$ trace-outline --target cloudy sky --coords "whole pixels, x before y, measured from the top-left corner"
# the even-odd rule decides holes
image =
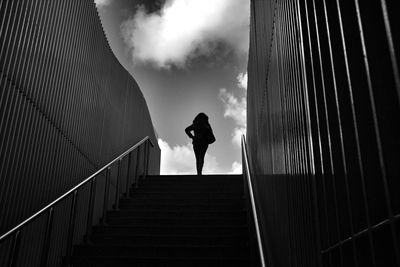
[[[161,174],[195,174],[195,159],[190,140],[183,131],[191,122],[198,112],[204,112],[208,115],[217,141],[208,148],[203,173],[241,173],[240,136],[246,129],[246,111],[247,61],[250,0],[95,0],[110,46],[121,63],[136,79],[145,97],[159,138],[158,142],[162,151]]]

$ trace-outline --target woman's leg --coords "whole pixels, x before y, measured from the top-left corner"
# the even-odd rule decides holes
[[[198,175],[202,175],[202,169],[204,164],[204,160],[205,154],[207,150],[208,146],[207,144],[195,144],[193,145],[196,158],[196,165],[197,173]]]
[[[202,145],[200,151],[200,175],[202,174],[202,170],[203,168],[205,155],[208,148],[208,145],[206,144],[204,145]]]
[[[196,159],[196,163],[197,175],[200,175],[201,171],[199,173],[199,165],[200,153],[200,149],[198,145],[197,144],[193,144],[194,156],[195,154]]]

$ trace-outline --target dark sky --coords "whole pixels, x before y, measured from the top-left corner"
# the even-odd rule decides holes
[[[233,162],[241,162],[239,146],[232,143],[232,135],[235,128],[240,127],[232,116],[223,117],[228,108],[235,108],[235,99],[239,101],[245,96],[245,90],[238,86],[237,74],[246,72],[247,64],[247,52],[235,50],[237,37],[235,28],[231,29],[223,24],[225,14],[230,17],[235,18],[234,10],[240,10],[236,7],[231,7],[230,11],[220,11],[229,8],[229,0],[211,0],[216,2],[221,1],[221,7],[214,14],[221,14],[221,19],[214,23],[219,29],[214,30],[207,25],[209,19],[197,18],[198,22],[186,23],[179,21],[183,9],[174,8],[180,12],[171,19],[178,21],[176,29],[178,35],[187,28],[189,35],[194,33],[200,26],[205,30],[197,30],[205,38],[201,39],[195,36],[191,38],[197,42],[198,48],[187,55],[184,64],[176,64],[168,62],[168,66],[162,66],[153,62],[139,59],[133,55],[133,47],[127,44],[122,25],[129,20],[133,20],[140,5],[144,8],[144,24],[152,18],[149,14],[158,14],[162,17],[165,1],[131,0],[98,0],[98,8],[105,32],[114,53],[124,67],[131,73],[138,83],[147,101],[154,125],[159,137],[163,140],[161,147],[167,148],[162,153],[164,171],[183,173],[195,171],[194,158],[187,143],[190,141],[183,131],[192,121],[195,115],[200,112],[205,112],[209,117],[217,142],[210,146],[206,158],[205,173],[210,172],[225,173],[231,171]],[[186,40],[184,35],[181,39],[164,42],[173,44],[171,49],[166,49],[167,54],[173,49],[178,48]],[[154,20],[158,22],[151,33],[157,33],[157,29],[168,23],[166,14],[165,20],[161,20],[157,15]],[[232,107],[227,107],[222,98],[228,99],[228,95],[221,96],[222,87],[232,96]],[[166,4],[178,6],[179,0],[168,0]],[[246,4],[248,0],[235,0]],[[192,16],[185,17],[186,21],[191,20]],[[227,27],[226,36],[223,30]],[[247,32],[243,34],[247,39]],[[201,10],[195,14],[201,14]],[[144,27],[144,31],[150,30]],[[233,38],[229,31],[233,32]],[[205,42],[206,48],[202,48]],[[248,25],[244,26],[245,31]],[[176,47],[173,42],[177,43]]]

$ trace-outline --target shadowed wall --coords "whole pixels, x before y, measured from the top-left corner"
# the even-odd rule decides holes
[[[92,0],[23,0],[19,1],[0,0],[0,66],[1,70],[0,85],[0,234],[4,232],[53,200],[133,145],[147,135],[151,137],[155,145],[151,150],[150,173],[159,174],[160,152],[146,102],[136,82],[115,58],[106,40],[95,5]],[[40,245],[40,241],[36,240],[34,246]],[[82,196],[81,201],[87,201]]]
[[[400,82],[398,66],[399,60],[399,20],[392,1],[324,0],[251,0],[251,20],[248,97],[248,142],[263,225],[262,230],[267,249],[267,258],[271,266],[400,266],[399,246],[400,230],[400,169],[399,162],[400,140]]]

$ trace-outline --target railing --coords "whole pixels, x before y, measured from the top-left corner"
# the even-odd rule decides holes
[[[104,173],[106,178],[103,195],[102,215],[101,222],[104,224],[106,220],[110,190],[110,174],[112,165],[117,164],[118,171],[116,181],[115,198],[113,208],[118,210],[118,204],[120,196],[120,181],[122,160],[128,156],[128,161],[125,192],[127,197],[129,197],[129,188],[133,183],[137,187],[139,183],[139,176],[138,174],[141,155],[141,147],[144,146],[143,159],[143,180],[148,173],[149,160],[150,152],[149,145],[154,146],[150,138],[147,136],[120,155],[90,176],[52,202],[7,232],[0,236],[0,244],[12,237],[11,245],[8,256],[7,266],[16,266],[21,240],[22,230],[27,226],[40,217],[41,214],[47,213],[46,224],[44,232],[40,260],[40,266],[47,266],[48,255],[50,246],[50,241],[54,218],[54,210],[56,205],[72,195],[72,200],[69,212],[69,216],[67,240],[65,258],[65,265],[69,265],[72,254],[73,242],[76,223],[78,190],[86,184],[90,182],[90,189],[89,204],[87,208],[86,225],[86,234],[83,240],[87,241],[91,233],[93,218],[93,213],[96,197],[96,178]],[[132,152],[137,149],[134,180],[133,182],[130,178],[130,170],[132,159]]]
[[[255,234],[257,239],[257,246],[259,257],[259,265],[263,267],[265,267],[265,263],[263,246],[261,238],[260,229],[258,219],[257,209],[256,207],[251,176],[250,168],[247,151],[247,147],[245,137],[243,134],[242,139],[242,161],[243,175],[246,181],[245,182],[245,187],[247,187],[249,196],[249,199],[252,211],[253,216],[252,220],[254,223],[255,230]]]

